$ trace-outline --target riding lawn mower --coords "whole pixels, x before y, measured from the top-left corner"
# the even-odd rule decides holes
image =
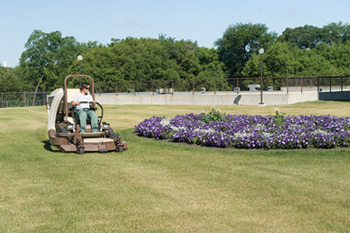
[[[94,81],[92,77],[88,75],[68,75],[64,80],[64,88],[55,89],[47,98],[48,120],[47,131],[48,129],[49,140],[52,145],[57,146],[62,152],[75,152],[82,155],[85,152],[110,152],[108,151],[122,152],[126,149],[128,149],[128,144],[111,128],[109,123],[103,121],[103,109],[102,105],[95,101]],[[91,92],[94,102],[88,103],[91,109],[95,111],[98,117],[98,126],[99,128],[97,132],[91,132],[91,126],[90,121],[88,118],[86,132],[82,133],[79,133],[80,125],[79,118],[74,107],[71,102],[74,95],[80,92],[80,88],[68,88],[68,80],[72,78],[89,78],[91,85]]]

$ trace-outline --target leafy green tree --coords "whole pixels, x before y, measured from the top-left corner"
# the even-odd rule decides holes
[[[331,76],[337,74],[336,68],[325,58],[314,51],[316,50],[310,50],[300,49],[291,43],[283,42],[277,42],[269,48],[263,55],[263,65],[264,77],[287,77],[310,76]],[[246,76],[253,77],[260,77],[260,55],[254,55],[250,61],[248,61],[242,73]],[[281,80],[275,79],[266,79],[264,82],[264,86],[270,85],[276,88],[281,86]],[[249,83],[245,83],[247,86]]]
[[[322,30],[323,42],[327,44],[328,45],[332,45],[341,43],[345,43],[350,40],[350,25],[348,24],[344,24],[341,22],[337,23],[331,23],[323,27]]]
[[[197,86],[201,86],[206,88],[206,90],[214,90],[214,88],[217,90],[229,90],[230,88],[226,78],[226,74],[224,72],[224,64],[218,60],[218,53],[216,49],[210,49],[202,47],[198,51],[198,56],[201,66],[201,70],[197,77]]]
[[[290,43],[282,42],[277,42],[268,49],[263,56],[263,68],[265,77],[308,76],[323,76],[336,75],[336,71],[329,61],[322,56],[318,54],[313,50],[303,50],[298,48]],[[260,55],[255,55],[246,65],[242,73],[246,76],[255,77],[260,77]]]
[[[92,49],[87,53],[84,54],[84,59],[82,68],[84,73],[88,73],[94,76],[97,81],[105,82],[109,82],[125,80],[127,81],[134,80],[146,80],[169,79],[174,78],[174,72],[169,72],[169,70],[175,69],[176,63],[170,61],[167,52],[159,42],[155,39],[148,39],[144,38],[138,39],[129,37],[121,40],[113,39],[111,44],[107,47],[103,46],[99,46]],[[77,61],[76,60],[73,67],[79,67],[76,65]]]
[[[215,43],[218,49],[219,55],[219,59],[225,64],[229,77],[233,77],[237,75],[240,75],[242,70],[246,63],[253,55],[257,54],[260,48],[268,49],[269,46],[275,41],[277,36],[276,33],[268,32],[268,28],[263,24],[244,24],[241,23],[229,26],[224,33],[222,38],[218,39]]]
[[[177,78],[173,80],[175,80],[176,85],[176,89],[182,91],[188,90],[192,90],[192,84],[194,80],[202,70],[199,58],[199,49],[198,44],[188,40],[184,40],[176,41],[175,38],[168,37],[168,38],[163,35],[158,38],[159,42],[167,53],[167,59],[173,63],[172,71],[177,74]]]
[[[311,25],[305,25],[305,26],[292,29],[291,28],[287,28],[282,32],[282,36],[279,39],[279,41],[284,41],[289,42],[298,46],[298,47],[303,49],[308,48],[312,49],[313,48],[317,45],[323,42],[322,33],[322,29],[319,28]]]
[[[14,92],[23,91],[24,86],[22,81],[21,80],[15,72],[15,70],[11,68],[0,67],[0,92]]]
[[[20,60],[20,64],[21,76],[31,85],[37,85],[40,81],[43,86],[49,87],[51,89],[62,86],[64,77],[69,74],[69,68],[70,66],[79,54],[82,49],[74,37],[62,37],[62,34],[58,31],[49,33],[45,33],[39,30],[34,30],[25,45],[26,50],[22,54]]]
[[[198,83],[202,79],[206,82],[213,84],[216,79],[220,79],[223,86],[223,63],[218,60],[218,55],[216,49],[199,48],[197,43],[183,40],[177,41],[173,38],[168,38],[162,35],[158,39],[142,38],[138,39],[129,37],[125,39],[112,39],[112,42],[107,46],[99,45],[82,54],[84,58],[82,68],[83,72],[92,75],[97,82],[109,82],[112,86],[115,81],[128,81],[125,85],[120,82],[118,90],[125,90],[129,88],[133,88],[133,81],[136,80],[138,84],[137,91],[149,91],[154,84],[156,88],[170,88],[173,84],[177,90],[191,90],[193,79]],[[77,72],[78,68],[78,61],[74,61],[71,70],[73,72]],[[113,90],[115,87],[108,88]]]
[[[292,43],[296,45],[302,49],[312,49],[319,45],[323,43],[330,46],[340,43],[346,43],[346,41],[350,40],[350,24],[342,24],[342,22],[338,23],[331,23],[321,28],[316,27],[311,25],[306,25],[302,27],[293,28],[286,28],[278,39],[280,41],[288,42]]]
[[[332,64],[333,68],[334,66],[336,70],[336,75],[346,76],[350,76],[350,41],[347,41],[347,42],[343,44],[343,43],[334,44],[333,46],[328,46],[324,44],[318,45],[315,49],[316,53],[317,53],[324,57],[328,62]]]

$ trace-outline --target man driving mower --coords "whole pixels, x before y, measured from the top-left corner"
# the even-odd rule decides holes
[[[90,88],[90,84],[88,83],[83,83],[80,87],[80,93],[78,93],[73,97],[72,101],[72,105],[75,106],[75,110],[78,116],[79,116],[80,124],[80,133],[85,133],[86,129],[87,122],[87,117],[89,117],[91,122],[91,128],[92,132],[97,132],[98,130],[98,117],[93,109],[90,108],[90,103],[91,103],[95,104],[95,100],[93,98],[89,93]]]

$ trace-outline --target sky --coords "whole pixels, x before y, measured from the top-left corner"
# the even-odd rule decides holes
[[[112,38],[121,39],[128,37],[135,37],[158,38],[161,33],[178,40],[190,40],[196,42],[201,46],[210,48],[214,47],[214,43],[217,39],[222,37],[226,29],[231,25],[242,23],[265,24],[271,32],[276,32],[279,36],[287,28],[293,28],[306,25],[306,24],[321,27],[332,22],[350,24],[350,0],[344,0],[217,0],[74,0],[0,0],[0,63],[3,67],[5,60],[8,67],[14,67],[18,65],[20,56],[25,49],[25,44],[33,30],[40,30],[46,33],[60,31],[63,37],[72,36],[79,42],[97,41],[103,44],[109,44]]]

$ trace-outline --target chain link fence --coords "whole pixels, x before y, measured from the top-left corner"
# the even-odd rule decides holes
[[[203,92],[217,94],[221,92],[224,93],[226,92],[233,93],[259,91],[262,84],[264,91],[278,92],[283,92],[287,93],[292,92],[300,92],[300,93],[312,91],[322,92],[341,91],[350,89],[350,77],[346,76],[332,77],[276,77],[252,78],[240,77],[227,79],[209,78],[186,80],[165,80],[143,81],[121,81],[104,83],[102,82],[95,84],[95,93],[116,93],[114,94],[119,95],[164,94],[180,94],[184,92],[190,92],[193,94],[202,94]]]
[[[194,95],[199,94],[221,94],[260,91],[261,83],[263,87],[263,91],[272,92],[281,92],[287,94],[293,92],[327,92],[346,91],[350,90],[350,76],[334,76],[330,77],[274,77],[252,78],[240,77],[227,79],[219,78],[199,78],[188,80],[164,80],[142,81],[127,81],[105,82],[99,82],[95,83],[95,94],[111,93],[118,95],[151,95],[174,94],[178,95],[190,93]],[[16,107],[37,106],[46,105],[46,97],[51,91],[40,91],[36,93],[27,91],[28,92],[0,92],[0,108]]]
[[[3,92],[5,93],[0,93],[0,108],[18,107],[39,106],[46,105],[46,96],[51,93],[49,92],[36,92],[38,93],[32,92]]]

